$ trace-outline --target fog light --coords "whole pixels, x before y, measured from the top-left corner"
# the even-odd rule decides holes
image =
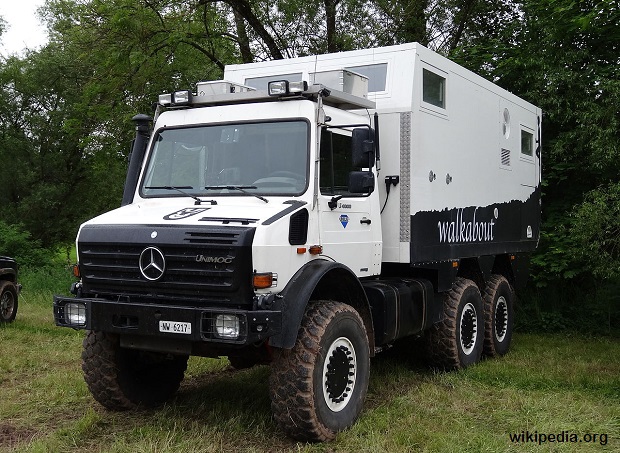
[[[84,304],[76,303],[66,303],[64,310],[66,323],[72,325],[77,325],[82,326],[86,325],[86,308]]]
[[[192,95],[190,91],[186,90],[181,90],[183,91],[177,91],[173,93],[173,104],[177,105],[182,104],[190,104]]]
[[[166,94],[159,95],[159,104],[163,106],[168,106],[172,104],[172,94],[168,93]]]
[[[282,80],[280,81],[272,81],[268,83],[268,94],[271,96],[276,96],[289,94],[289,82],[286,80]]]
[[[219,337],[229,339],[235,339],[239,337],[240,333],[240,324],[238,316],[225,314],[221,314],[216,316],[215,321],[216,332]]]

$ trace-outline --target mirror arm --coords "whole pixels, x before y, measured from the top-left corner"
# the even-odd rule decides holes
[[[337,206],[337,202],[345,195],[340,195],[336,196],[333,196],[331,200],[328,203],[329,208],[332,210],[334,210]]]

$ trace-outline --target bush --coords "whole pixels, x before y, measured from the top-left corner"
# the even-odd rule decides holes
[[[42,247],[40,242],[31,238],[30,233],[19,225],[10,225],[3,221],[0,221],[0,254],[15,258],[20,266],[33,266],[37,267],[48,262],[50,257],[50,253]]]

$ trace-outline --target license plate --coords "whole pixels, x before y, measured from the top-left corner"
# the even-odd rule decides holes
[[[191,329],[192,325],[188,322],[183,322],[167,321],[159,320],[159,331],[169,333],[188,334],[192,334]]]

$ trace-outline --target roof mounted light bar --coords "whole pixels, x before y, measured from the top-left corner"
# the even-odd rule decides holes
[[[316,85],[308,86],[306,81],[293,82],[282,80],[269,82],[267,91],[254,90],[248,87],[231,92],[227,89],[221,92],[221,85],[199,89],[197,94],[187,90],[182,90],[160,95],[155,116],[157,118],[162,108],[178,108],[199,107],[275,101],[288,99],[292,100],[301,98],[316,101],[320,98],[324,104],[334,106],[345,110],[375,108],[375,102],[340,91],[329,89],[322,85]]]
[[[268,84],[268,94],[271,96],[283,96],[300,94],[308,90],[308,85],[306,81],[299,81],[293,82],[286,80],[280,80],[278,81],[270,81]]]
[[[162,106],[175,106],[190,105],[192,102],[193,93],[189,90],[180,90],[172,93],[168,93],[159,95],[159,104]]]

